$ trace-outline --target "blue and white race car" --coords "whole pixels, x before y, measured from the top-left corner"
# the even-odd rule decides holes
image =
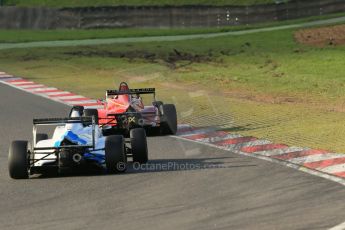
[[[71,169],[90,165],[105,169],[110,173],[118,173],[126,171],[127,165],[127,158],[132,157],[134,161],[144,165],[148,160],[148,153],[145,129],[141,128],[131,129],[130,138],[126,140],[122,135],[116,135],[104,136],[96,117],[84,116],[76,106],[71,111],[69,118],[34,119],[33,124],[33,141],[31,145],[26,141],[13,141],[9,150],[9,173],[11,178],[18,179],[25,179],[34,174],[40,174],[53,171],[59,172],[65,169]],[[37,133],[37,127],[47,125],[56,126],[52,138],[49,139],[47,134],[43,134]]]

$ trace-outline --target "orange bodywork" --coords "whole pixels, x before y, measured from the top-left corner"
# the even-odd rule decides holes
[[[112,126],[116,126],[117,123],[115,118],[113,117],[115,116],[108,117],[108,115],[113,114],[121,114],[127,112],[128,109],[130,105],[130,99],[129,95],[119,95],[112,98],[108,98],[106,99],[106,103],[104,103],[104,108],[102,109],[98,109],[99,124],[102,125],[108,124]]]

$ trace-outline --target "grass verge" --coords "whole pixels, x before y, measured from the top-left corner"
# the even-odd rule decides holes
[[[330,46],[322,48],[311,47],[298,44],[293,39],[293,29],[253,34],[175,42],[159,42],[85,47],[20,49],[1,51],[0,62],[1,69],[30,79],[42,83],[96,98],[103,98],[104,90],[115,87],[120,81],[127,80],[132,87],[154,86],[158,88],[158,95],[164,101],[177,103],[180,121],[200,126],[217,125],[221,128],[246,135],[250,135],[292,145],[326,149],[339,152],[345,151],[345,145],[341,139],[345,133],[344,106],[345,92],[344,61],[345,46]]]

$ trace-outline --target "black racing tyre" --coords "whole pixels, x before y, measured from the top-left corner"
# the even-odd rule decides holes
[[[28,147],[28,142],[26,141],[13,141],[9,149],[8,162],[9,174],[11,178],[16,179],[28,179],[29,177],[29,173],[28,168],[29,168]]]
[[[132,152],[133,160],[133,162],[137,162],[138,163],[143,164],[147,163],[148,159],[148,151],[147,144],[146,133],[144,129],[142,128],[136,128],[130,130],[130,140]]]
[[[82,106],[73,106],[71,110],[70,109],[69,117],[71,117],[73,111],[78,111],[80,116],[82,116],[84,109],[84,107]]]
[[[45,133],[37,133],[36,136],[36,145],[39,141],[46,140],[48,139],[48,135]]]
[[[98,110],[96,109],[84,109],[83,114],[84,117],[94,117],[95,119],[96,124],[100,123],[98,121]]]
[[[107,171],[110,173],[118,173],[125,172],[127,167],[127,159],[125,151],[125,145],[123,136],[119,135],[110,135],[112,136],[107,136],[105,140],[105,159]]]
[[[161,134],[160,126],[156,127],[145,127],[146,135],[147,136],[160,136]]]
[[[161,133],[164,135],[175,135],[177,131],[177,114],[175,105],[171,104],[163,104],[161,107],[161,114],[162,112],[161,121]]]

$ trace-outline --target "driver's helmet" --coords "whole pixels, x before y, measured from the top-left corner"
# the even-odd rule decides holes
[[[80,111],[74,110],[73,110],[70,115],[71,118],[74,118],[81,117],[80,113],[78,112]]]
[[[66,129],[72,131],[74,131],[79,130],[83,128],[83,125],[80,123],[67,123],[65,126]],[[72,109],[72,110],[70,114],[71,119],[72,118],[76,118],[81,117],[80,111],[76,110],[77,109]]]
[[[127,83],[125,82],[121,82],[119,87],[119,91],[129,91],[129,88]]]

